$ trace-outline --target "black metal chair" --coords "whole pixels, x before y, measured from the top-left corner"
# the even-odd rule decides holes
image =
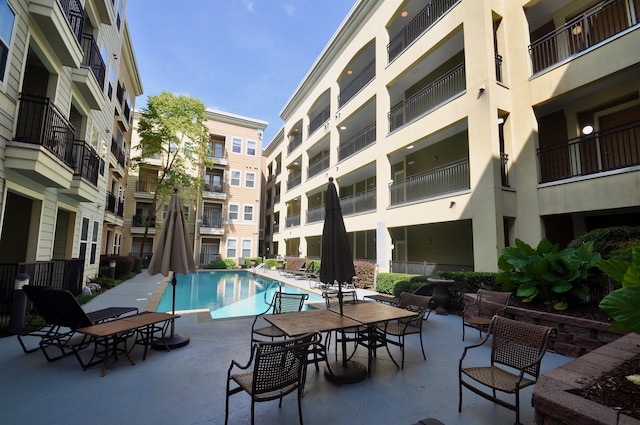
[[[299,423],[303,424],[301,400],[306,375],[305,371],[310,348],[321,341],[321,335],[316,332],[293,338],[271,342],[257,342],[253,345],[250,358],[246,365],[242,365],[233,359],[227,374],[225,411],[225,425],[228,423],[229,409],[229,396],[245,391],[251,398],[251,424],[254,425],[255,403],[279,399],[279,407],[281,407],[282,397],[297,390],[298,400]],[[233,373],[235,369],[239,369],[238,373]]]
[[[464,342],[465,334],[465,327],[470,327],[478,330],[481,337],[482,331],[486,332],[492,320],[493,316],[503,314],[507,307],[511,296],[511,292],[502,292],[479,289],[477,295],[476,300],[471,304],[465,305],[462,317],[462,339]]]
[[[516,412],[516,425],[520,425],[520,390],[535,383],[539,375],[541,362],[547,348],[548,340],[554,329],[549,327],[512,320],[495,315],[490,323],[488,332],[481,343],[465,347],[459,362],[459,413],[462,406],[462,390],[463,386],[484,398]],[[490,366],[463,367],[463,362],[469,350],[482,346],[491,338]],[[516,395],[514,404],[497,397],[496,391]],[[490,393],[485,391],[487,387],[491,389]]]
[[[256,326],[263,317],[267,314],[279,314],[289,312],[301,311],[305,301],[310,296],[307,294],[301,294],[287,293],[279,291],[275,292],[267,310],[260,314],[256,315],[252,325],[251,343],[264,341],[264,338],[268,338],[272,341],[276,338],[283,338],[287,336],[279,329],[272,325],[263,326],[256,328]]]

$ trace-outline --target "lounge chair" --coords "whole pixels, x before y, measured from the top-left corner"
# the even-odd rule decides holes
[[[279,399],[279,407],[281,407],[283,397],[297,390],[299,421],[303,425],[301,400],[305,378],[305,372],[309,351],[313,345],[320,342],[321,338],[320,334],[316,332],[297,337],[275,342],[258,342],[253,345],[250,358],[246,365],[242,365],[234,360],[232,360],[227,376],[225,410],[225,425],[228,423],[229,409],[229,396],[245,391],[251,398],[251,424],[254,425],[255,403]],[[240,369],[239,373],[233,373],[234,368]]]
[[[80,362],[84,365],[77,352],[86,347],[90,342],[87,338],[77,336],[75,331],[79,328],[96,324],[109,320],[115,319],[127,313],[137,313],[138,309],[134,307],[112,307],[91,312],[85,312],[70,291],[39,286],[25,285],[23,289],[39,314],[47,324],[37,330],[27,330],[18,336],[19,342],[26,353],[32,352],[38,349],[27,349],[22,338],[29,336],[35,336],[39,338],[39,346],[48,361],[53,361],[70,354],[75,354]],[[49,347],[55,347],[61,351],[59,355],[51,356],[48,350]]]
[[[486,337],[478,344],[465,347],[459,362],[459,401],[458,412],[462,409],[462,390],[463,386],[484,398],[516,412],[516,424],[520,424],[519,408],[520,404],[520,390],[535,383],[539,375],[541,362],[547,348],[548,340],[554,328],[512,320],[497,315],[492,318]],[[469,350],[479,347],[486,343],[491,338],[491,345],[490,366],[463,367],[463,362]],[[515,395],[515,403],[497,397],[496,391]]]
[[[481,337],[482,331],[486,332],[492,320],[493,316],[503,314],[509,303],[511,292],[506,292],[492,291],[480,289],[477,294],[476,300],[471,304],[465,305],[462,317],[462,339],[464,342],[465,334],[465,327],[470,327],[478,330]]]

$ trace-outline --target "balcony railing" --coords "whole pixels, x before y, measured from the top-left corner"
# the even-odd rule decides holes
[[[375,59],[374,59],[368,63],[362,71],[349,82],[345,87],[341,87],[338,99],[339,105],[340,107],[347,103],[352,98],[375,77]]]
[[[286,228],[292,227],[301,225],[300,224],[301,218],[300,214],[289,216],[286,218],[286,222],[285,224]]]
[[[134,215],[132,221],[132,226],[135,227],[145,227],[145,217],[141,215]],[[155,219],[152,219],[148,221],[148,226],[151,228],[155,228]]]
[[[74,142],[72,159],[73,163],[74,175],[80,176],[94,185],[97,186],[99,168],[100,164],[100,158],[96,151],[84,141],[78,140]]]
[[[297,174],[297,175],[290,177],[287,181],[287,190],[289,190],[301,184],[301,179],[302,175],[301,174]]]
[[[299,131],[299,133],[295,135],[291,141],[289,143],[287,147],[287,153],[291,153],[296,148],[300,145],[302,144],[302,135]],[[277,171],[276,176],[278,173]]]
[[[438,196],[463,190],[467,190],[470,188],[469,177],[469,162],[467,158],[415,175],[394,183],[389,186],[390,192],[391,205],[397,205]]]
[[[82,34],[82,43],[83,53],[82,66],[91,70],[101,90],[104,88],[105,72],[106,67],[102,58],[99,48],[92,35],[86,34]]]
[[[572,139],[562,143],[538,149],[538,158],[540,165],[540,183],[549,182],[574,177],[588,175],[640,165],[640,121],[636,121],[619,126],[593,133],[589,135]]]
[[[343,215],[346,216],[376,210],[376,189],[375,188],[350,196],[339,199]]]
[[[503,58],[500,54],[495,54],[495,63],[496,81],[499,82],[503,82],[503,77],[502,66]]]
[[[313,223],[323,221],[325,217],[325,213],[326,209],[325,206],[322,206],[318,207],[312,208],[307,211],[306,223]]]
[[[390,131],[393,131],[430,112],[465,90],[465,72],[464,63],[457,66],[452,70],[437,80],[428,85],[417,93],[392,109],[388,114]]]
[[[119,145],[116,139],[112,138],[111,151],[120,166],[124,167],[126,163],[126,157],[125,153]]]
[[[50,99],[22,93],[20,97],[20,109],[16,131],[15,140],[42,146],[69,166],[73,167],[73,148],[75,129],[53,103]]]
[[[143,180],[138,180],[136,183],[136,191],[140,192],[151,193],[155,193],[155,192],[157,188],[157,180],[147,179],[141,179]]]
[[[308,170],[308,178],[312,177],[316,175],[329,168],[330,164],[330,157],[331,156],[327,155],[309,165]]]
[[[274,235],[275,233],[279,233],[279,229],[280,227],[279,223],[274,223],[273,227],[273,231]]]
[[[220,260],[222,255],[218,254],[214,254],[208,253],[209,254],[201,253],[200,252],[199,259],[199,264],[202,266],[207,265],[214,261]]]
[[[338,157],[340,161],[358,152],[376,141],[376,124],[375,122],[347,140],[338,147]]]
[[[218,193],[224,193],[224,185],[222,184],[205,184],[204,187],[204,191]]]
[[[310,135],[314,132],[325,122],[330,118],[330,105],[318,112],[313,118],[312,117],[308,126],[308,134]]]
[[[116,197],[110,192],[109,191],[106,195],[106,203],[105,207],[106,211],[110,212],[114,214],[116,213],[117,209]]]
[[[205,208],[203,213],[202,222],[202,227],[215,228],[222,228],[221,210],[216,210]]]
[[[409,45],[430,28],[444,15],[461,0],[431,0],[421,12],[396,35],[391,40],[387,47],[389,62],[390,62],[402,53]]]
[[[57,0],[66,18],[72,32],[79,43],[82,43],[82,38],[85,18],[84,9],[80,0]]]
[[[608,0],[600,3],[530,45],[529,50],[534,74],[566,60],[638,24],[638,0]]]

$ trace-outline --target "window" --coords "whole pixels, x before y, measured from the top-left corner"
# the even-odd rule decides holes
[[[255,173],[251,172],[246,172],[245,175],[245,187],[250,188],[254,188],[255,186]]]
[[[83,218],[81,230],[80,241],[80,251],[78,257],[84,259],[86,258],[87,244],[88,238],[89,226],[90,222],[88,218]]]
[[[94,221],[93,228],[91,245],[90,264],[95,264],[96,260],[97,246],[98,237],[99,223],[96,221]]]
[[[242,242],[242,257],[247,258],[247,257],[251,257],[251,252],[252,240],[250,239],[243,239]]]
[[[239,187],[241,183],[241,175],[240,171],[236,170],[231,170],[231,174],[230,183],[231,186],[235,186]]]
[[[237,256],[237,240],[235,239],[228,239],[227,242],[227,252],[226,257],[229,258],[236,258]]]
[[[0,0],[0,82],[4,82],[5,76],[5,71],[7,67],[9,52],[13,30],[13,27],[15,18],[15,14],[9,6],[7,0]]]
[[[211,134],[209,144],[209,152],[207,156],[219,159],[224,159],[224,136],[218,136]]]
[[[253,205],[245,205],[244,208],[243,220],[246,221],[250,222],[253,221]]]
[[[252,140],[247,140],[247,155],[254,156],[256,156],[257,150],[257,142]]]
[[[234,137],[232,140],[232,152],[234,153],[238,153],[238,154],[242,153],[242,140],[243,139]]]
[[[229,220],[231,221],[240,219],[239,218],[239,205],[237,204],[229,204]]]

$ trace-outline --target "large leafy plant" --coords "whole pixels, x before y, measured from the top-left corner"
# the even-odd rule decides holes
[[[529,302],[537,300],[554,304],[554,309],[563,310],[567,308],[566,295],[570,294],[579,297],[587,296],[587,291],[583,282],[590,275],[590,270],[600,258],[599,254],[593,252],[592,243],[586,243],[576,248],[566,248],[560,251],[558,245],[544,239],[534,248],[517,238],[514,247],[508,247],[504,248],[498,262],[498,266],[501,271],[496,278],[497,282],[502,283],[505,290],[517,289],[516,295],[522,297],[524,302]]]
[[[602,260],[596,262],[596,266],[598,267],[612,279],[622,284],[622,288],[616,290],[610,293],[601,300],[600,306],[614,321],[610,328],[613,330],[629,330],[640,334],[640,245],[637,245],[632,248],[632,258],[631,262],[616,259]]]

